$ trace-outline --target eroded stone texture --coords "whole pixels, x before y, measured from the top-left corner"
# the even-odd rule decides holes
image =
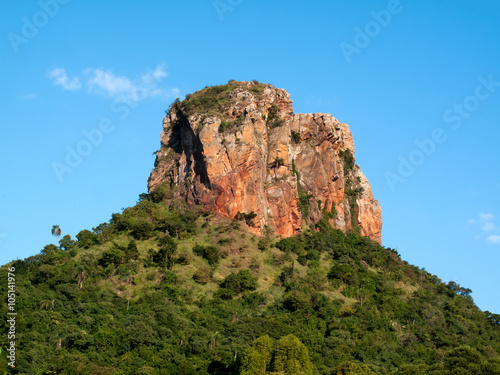
[[[313,224],[326,215],[332,227],[348,231],[354,223],[362,235],[368,236],[380,243],[382,223],[380,205],[373,197],[370,184],[357,165],[345,163],[354,152],[354,143],[349,127],[328,114],[294,114],[290,96],[285,90],[266,85],[262,92],[252,92],[252,82],[239,82],[236,88],[228,94],[228,105],[221,109],[202,112],[186,113],[181,103],[170,110],[163,122],[161,145],[148,185],[150,193],[163,183],[168,183],[175,187],[174,199],[186,201],[190,205],[201,205],[206,209],[223,217],[234,218],[238,212],[247,213],[253,212],[257,215],[250,230],[256,234],[261,234],[266,224],[274,232],[285,237],[301,232],[303,223]],[[192,95],[203,96],[204,90]],[[227,128],[220,132],[221,124]]]

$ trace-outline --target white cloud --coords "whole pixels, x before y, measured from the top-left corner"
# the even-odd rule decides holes
[[[88,80],[89,88],[91,91],[95,89],[100,90],[106,95],[113,97],[115,97],[126,94],[130,95],[133,94],[134,86],[130,80],[126,77],[118,77],[114,75],[110,72],[106,72],[100,69],[96,69],[92,71],[92,77]]]
[[[142,75],[141,79],[143,83],[147,84],[151,84],[157,81],[167,77],[168,74],[166,72],[165,67],[162,63],[161,65],[157,65],[155,69],[153,71],[149,71],[146,73]]]
[[[159,97],[170,98],[179,94],[179,89],[173,88],[167,91],[158,87],[160,82],[168,76],[164,64],[159,64],[153,69],[150,68],[137,79],[133,80],[125,76],[117,76],[109,70],[105,70],[97,68],[87,68],[82,71],[83,75],[87,77],[86,84],[89,92],[99,94],[116,99],[126,100],[136,102],[153,97]],[[75,90],[81,88],[79,77],[75,77],[70,81],[67,75],[65,69],[58,68],[50,72],[49,76],[54,79],[54,83],[68,90]]]
[[[483,231],[487,232],[495,230],[496,228],[495,224],[494,224],[490,222],[487,222],[483,224],[481,228]]]
[[[492,214],[486,213],[480,213],[480,215],[479,216],[482,221],[490,221],[494,219],[494,216]]]
[[[54,83],[63,87],[63,89],[71,91],[78,90],[82,87],[78,77],[74,77],[74,78],[70,80],[67,74],[65,69],[60,68],[56,68],[49,72],[49,78],[53,79]]]
[[[487,237],[488,241],[493,244],[497,244],[500,245],[500,235],[491,235]]]
[[[87,70],[91,76],[88,82],[90,91],[96,91],[107,96],[114,98],[121,98],[130,100],[136,102],[152,97],[161,96],[167,94],[162,90],[157,87],[159,82],[167,76],[164,65],[157,65],[154,70],[150,70],[142,75],[140,79],[133,81],[127,77],[123,76],[115,76],[112,72],[99,69]]]
[[[474,224],[475,222],[475,220],[473,219],[469,219],[467,222],[468,225]]]

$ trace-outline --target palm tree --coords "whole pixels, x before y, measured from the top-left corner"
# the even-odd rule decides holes
[[[270,163],[270,167],[274,169],[274,174],[276,179],[276,168],[278,168],[283,165],[284,165],[284,161],[285,162],[283,158],[276,156],[272,163]]]
[[[62,233],[60,228],[59,225],[53,225],[53,227],[51,231],[52,235],[56,237],[56,239],[57,241],[61,234]]]

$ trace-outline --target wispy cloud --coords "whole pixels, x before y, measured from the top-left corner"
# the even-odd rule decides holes
[[[482,221],[490,221],[494,219],[494,215],[487,213],[481,213],[480,212],[479,217]]]
[[[500,245],[500,235],[491,235],[487,237],[487,239],[490,243]]]
[[[157,86],[160,81],[168,76],[164,64],[159,64],[153,69],[148,70],[135,80],[123,75],[116,75],[110,70],[106,70],[99,68],[88,68],[82,71],[82,74],[89,93],[93,93],[98,94],[115,99],[123,99],[137,102],[154,97],[161,97],[170,98],[171,96],[178,95],[179,91],[177,88],[173,88],[168,91]],[[54,78],[54,83],[62,86],[65,88],[72,83],[69,79],[64,69],[54,69],[51,73],[51,77]],[[72,79],[79,83],[79,76]]]
[[[500,234],[495,234],[500,232],[500,227],[497,226],[494,221],[496,217],[492,214],[488,213],[480,213],[478,219],[469,219],[467,222],[469,225],[477,223],[479,229],[486,235],[486,239],[489,243],[494,244],[500,245]],[[476,240],[484,236],[475,236]]]
[[[495,224],[491,222],[487,222],[483,224],[481,228],[483,231],[487,232],[495,230],[496,228]]]
[[[53,80],[54,84],[61,86],[66,90],[73,91],[81,89],[82,86],[80,82],[78,77],[74,77],[73,79],[70,79],[67,74],[65,69],[60,68],[56,68],[49,72],[48,76]]]

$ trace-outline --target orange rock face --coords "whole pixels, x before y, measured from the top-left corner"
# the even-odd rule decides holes
[[[174,199],[186,201],[188,205],[201,205],[206,209],[223,217],[234,218],[238,212],[257,214],[250,229],[254,234],[261,234],[265,227],[285,238],[301,232],[304,224],[313,224],[326,217],[332,226],[345,231],[352,228],[380,243],[382,223],[380,205],[373,197],[369,182],[354,161],[354,144],[349,127],[328,114],[294,114],[289,94],[284,90],[272,86],[247,82],[239,82],[221,87],[217,102],[209,100],[207,89],[195,93],[184,101],[172,107],[163,122],[161,145],[148,185],[150,193],[165,182],[174,187]],[[213,103],[217,107],[209,108],[202,103]]]

